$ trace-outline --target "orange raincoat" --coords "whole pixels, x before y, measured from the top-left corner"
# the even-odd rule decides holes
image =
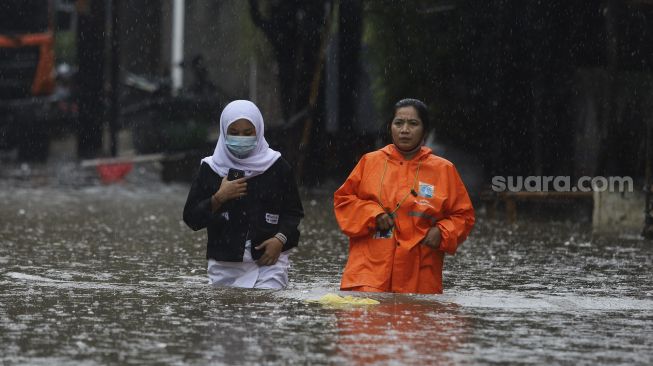
[[[471,231],[475,221],[474,211],[465,187],[452,163],[431,153],[431,149],[423,146],[412,160],[406,160],[392,144],[378,150],[364,155],[345,182],[334,194],[334,208],[336,218],[341,229],[350,239],[348,261],[344,270],[341,285],[341,290],[356,290],[364,286],[385,292],[418,293],[442,293],[442,270],[445,253],[453,255]],[[376,217],[384,212],[391,213],[396,224],[389,235],[378,233],[376,227]],[[439,250],[434,250],[420,243],[431,227],[436,226],[440,229],[442,238]]]

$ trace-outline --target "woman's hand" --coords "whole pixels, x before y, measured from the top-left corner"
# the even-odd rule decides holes
[[[376,218],[376,225],[378,230],[381,231],[386,231],[390,229],[394,226],[394,221],[389,214],[385,213],[381,213],[383,214],[379,214]]]
[[[212,207],[213,211],[217,210],[221,205],[228,201],[235,199],[240,198],[246,195],[247,191],[247,187],[246,178],[242,178],[231,181],[227,180],[227,177],[223,177],[219,190],[213,195],[211,199]]]
[[[430,229],[425,236],[423,240],[422,238],[421,244],[425,245],[435,250],[438,250],[440,246],[441,240],[441,233],[440,229],[436,226]]]
[[[273,237],[268,239],[259,245],[254,248],[258,250],[264,249],[265,250],[263,254],[257,262],[259,266],[263,266],[274,265],[277,261],[282,251],[283,243],[277,237]]]

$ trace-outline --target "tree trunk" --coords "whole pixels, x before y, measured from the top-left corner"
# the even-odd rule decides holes
[[[79,102],[78,153],[79,158],[92,158],[98,155],[102,147],[102,128],[105,111],[103,100],[103,83],[104,79],[105,19],[106,9],[104,1],[96,0],[89,0],[85,2],[80,2],[77,39],[78,47],[78,59],[79,69],[77,82],[79,89]]]
[[[308,2],[296,0],[263,3],[256,0],[250,0],[250,13],[253,22],[265,35],[272,46],[279,69],[279,93],[282,113],[286,121],[290,121],[301,112],[309,108],[309,98],[316,67],[319,63],[320,39],[325,24],[326,6],[327,1]],[[299,160],[299,152],[298,148],[302,134],[303,122],[292,126],[282,126],[282,131],[273,135],[280,140],[277,144],[287,160],[296,167]],[[307,118],[320,119],[310,111]],[[278,141],[270,141],[274,144]],[[311,159],[304,157],[307,161]]]
[[[358,114],[357,110],[359,103],[359,76],[361,72],[361,60],[360,56],[361,50],[363,10],[361,0],[352,0],[340,2],[338,27],[339,37],[338,50],[339,62],[339,74],[338,83],[339,89],[338,138],[336,142],[339,154],[340,170],[348,172],[352,170],[355,164],[352,152],[356,151],[357,137],[357,132],[354,127],[357,123]]]

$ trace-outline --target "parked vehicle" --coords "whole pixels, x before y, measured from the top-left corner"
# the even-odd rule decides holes
[[[50,134],[62,120],[66,118],[66,112],[60,109],[60,100],[66,93],[56,93],[56,82],[53,21],[54,13],[53,1],[43,0],[3,0],[0,13],[0,148],[5,149],[17,148],[20,160],[43,160],[47,158]]]
[[[135,148],[138,153],[145,154],[161,152],[176,152],[201,148],[207,143],[210,128],[215,127],[219,112],[228,99],[209,81],[208,74],[200,62],[201,58],[197,55],[191,64],[187,65],[195,75],[195,82],[175,95],[172,94],[170,79],[166,77],[151,77],[129,73],[125,75],[123,82],[126,87],[121,97],[120,106],[120,114],[124,124],[132,128],[133,142]]]

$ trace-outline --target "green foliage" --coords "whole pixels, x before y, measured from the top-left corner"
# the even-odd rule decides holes
[[[447,17],[451,13],[431,10],[431,5],[440,2],[430,1],[368,1],[365,6],[364,42],[367,46],[373,65],[372,81],[375,100],[384,120],[388,118],[394,103],[403,98],[411,97],[420,99],[427,103],[436,122],[449,102],[450,94],[446,92],[453,54],[451,27]]]
[[[165,129],[166,138],[167,142],[166,146],[169,151],[181,151],[195,149],[204,146],[206,143],[206,137],[208,134],[209,125],[206,123],[199,123],[192,119],[182,122],[176,121],[167,125]]]
[[[77,53],[76,36],[74,32],[70,31],[61,31],[56,33],[55,34],[55,41],[54,46],[56,61],[58,63],[64,62],[70,64],[77,64]]]

